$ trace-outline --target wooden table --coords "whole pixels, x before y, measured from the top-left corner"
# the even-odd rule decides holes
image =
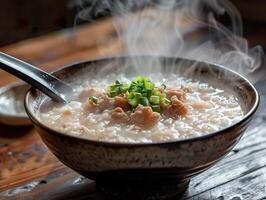
[[[94,182],[80,176],[76,173],[59,162],[48,150],[32,127],[26,127],[22,128],[0,125],[0,199],[36,199],[40,200],[53,199],[86,199],[99,200],[103,199],[102,195],[96,191]],[[221,200],[225,199],[236,200],[248,199],[255,200],[259,200],[266,199],[266,114],[264,114],[266,110],[266,88],[263,83],[257,85],[262,97],[261,105],[255,119],[242,139],[234,149],[221,161],[207,171],[192,179],[189,189],[185,194],[184,199],[214,199]],[[16,44],[1,48],[0,50],[22,59],[40,66],[49,71],[65,64],[81,60],[116,54],[123,51],[123,46],[114,36],[114,30],[110,21],[106,19],[98,23],[81,27],[74,33],[70,30],[66,30],[46,36],[21,42]],[[0,87],[17,79],[0,70]]]

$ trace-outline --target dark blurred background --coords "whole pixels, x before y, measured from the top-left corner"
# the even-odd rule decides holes
[[[0,46],[6,45],[12,43],[25,39],[34,37],[65,28],[73,26],[78,9],[74,2],[76,0],[12,0],[7,1],[1,1],[0,12]],[[266,27],[266,0],[260,0],[246,1],[240,0],[230,0],[239,10],[243,18],[244,24],[244,35],[250,42],[250,46],[261,44],[265,49],[266,45]]]
[[[24,39],[34,37],[48,33],[57,30],[64,28],[73,26],[74,21],[76,13],[76,8],[71,4],[72,0],[6,0],[1,1],[0,12],[0,45],[4,45],[12,43]]]

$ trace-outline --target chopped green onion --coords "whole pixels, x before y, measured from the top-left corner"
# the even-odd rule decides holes
[[[119,80],[116,80],[115,83],[116,85],[120,85],[121,84]]]
[[[138,83],[142,83],[143,79],[143,77],[139,76],[138,76],[132,81]]]
[[[142,94],[140,93],[135,92],[134,95],[137,99],[138,97],[138,99],[142,97]]]
[[[150,98],[150,103],[157,105],[160,103],[160,97],[158,96],[152,95]]]
[[[129,93],[127,97],[128,97],[128,101],[130,99],[133,99],[135,97],[134,93]]]
[[[129,99],[128,102],[133,108],[138,106],[139,102],[137,98],[132,98],[134,99]]]
[[[114,84],[109,85],[108,89],[108,93],[110,97],[114,97],[116,96],[127,92],[129,88],[129,85],[127,84],[122,84],[120,81],[116,80]]]
[[[154,95],[159,96],[163,96],[167,94],[161,92],[157,89],[155,89],[153,93]]]
[[[166,89],[166,84],[162,83],[164,84],[162,84],[160,85],[164,88],[162,89]]]
[[[141,97],[139,100],[139,104],[140,104],[144,106],[149,106],[150,104],[147,97]]]
[[[112,91],[116,89],[116,85],[109,85],[108,90],[108,91]]]
[[[160,98],[166,98],[166,94],[164,93],[160,93],[159,97],[160,95]]]
[[[151,95],[153,90],[151,89],[146,89],[147,95],[149,98]]]
[[[160,105],[170,105],[171,101],[170,100],[166,98],[166,94],[161,90],[161,88],[165,89],[166,85],[163,83],[160,88],[155,87],[155,85],[149,78],[140,76],[138,76],[129,84],[123,83],[118,80],[116,80],[113,84],[109,85],[108,90],[108,94],[110,97],[114,97],[122,94],[126,94],[128,102],[131,106],[132,112],[136,109],[139,104],[145,106],[151,106],[154,112],[161,112],[160,107]],[[93,102],[99,102],[94,99],[94,101],[90,100]]]
[[[166,98],[163,98],[161,101],[162,104],[165,105],[170,105],[171,101]]]
[[[146,89],[153,90],[155,86],[156,85],[149,80],[150,79],[144,79],[144,88]]]
[[[117,92],[115,91],[111,91],[110,93],[109,91],[109,96],[113,98],[113,97],[117,96]]]
[[[161,113],[161,110],[159,105],[153,105],[151,106],[153,111],[156,112]]]
[[[130,86],[129,84],[122,84],[121,88],[120,88],[123,93],[127,92]]]
[[[143,92],[142,95],[143,97],[147,97],[147,93],[145,92]]]
[[[98,98],[94,96],[93,96],[89,97],[90,104],[91,103],[97,104],[98,102]]]

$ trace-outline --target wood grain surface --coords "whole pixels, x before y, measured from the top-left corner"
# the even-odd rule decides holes
[[[62,164],[53,156],[42,142],[38,135],[32,127],[11,127],[0,124],[0,199],[36,199],[40,200],[53,199],[82,199],[101,200],[105,198],[96,190],[94,182],[84,178]],[[238,144],[224,159],[208,170],[192,179],[189,189],[182,199],[200,200],[207,199],[213,199],[222,200],[226,199],[235,200],[249,199],[259,200],[266,199],[266,99],[266,93],[265,82],[260,82],[257,86],[260,92],[262,99],[261,105],[255,119],[247,132]],[[2,48],[0,50],[37,65],[49,71],[66,64],[76,61],[118,54],[123,51],[123,47],[122,43],[118,41],[115,35],[113,26],[109,19],[105,19],[98,23],[81,27],[73,33],[73,30],[67,30],[42,37],[25,41]],[[0,70],[0,87],[17,79]]]

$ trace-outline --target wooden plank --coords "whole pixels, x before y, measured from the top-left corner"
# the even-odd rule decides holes
[[[49,175],[44,179],[35,180],[28,183],[19,187],[13,188],[6,191],[0,193],[0,197],[7,199],[7,200],[12,199],[36,199],[40,200],[53,199],[81,199],[85,198],[87,199],[93,197],[93,199],[100,199],[102,195],[95,193],[95,186],[94,182],[84,178],[75,173],[67,173],[61,170],[56,172]]]
[[[231,181],[227,183],[206,191],[204,192],[191,197],[185,197],[182,199],[193,200],[200,200],[209,199],[226,200],[228,199],[233,200],[244,200],[248,199],[253,200],[261,200],[266,199],[266,187],[265,183],[266,177],[266,169],[265,167],[260,169],[252,171],[252,172]]]
[[[57,159],[50,153],[45,145],[41,141],[39,137],[31,127],[28,131],[22,128],[21,131],[14,130],[17,128],[10,128],[6,126],[1,126],[1,130],[0,137],[1,135],[0,146],[1,144],[0,153],[0,191],[6,188],[15,186],[28,181],[34,178],[40,177],[45,175],[51,171],[57,170],[63,167],[63,165],[57,161]],[[16,137],[16,140],[13,138]],[[27,131],[25,135],[25,131]]]
[[[232,185],[231,181],[233,181],[249,174],[255,171],[262,170],[265,172],[266,168],[266,159],[262,159],[266,154],[266,138],[264,135],[264,141],[259,142],[260,139],[254,141],[254,143],[249,146],[248,145],[244,148],[240,148],[236,147],[232,153],[214,167],[194,178],[189,191],[189,196],[194,196],[200,193],[205,193],[217,187],[222,187],[222,185],[226,185],[225,187],[231,186],[232,187],[240,187],[244,186],[239,184],[237,185]],[[261,185],[265,184],[266,177],[262,176],[261,179],[262,182]],[[241,140],[240,144],[245,144],[245,140]],[[262,133],[265,135],[265,132]]]

